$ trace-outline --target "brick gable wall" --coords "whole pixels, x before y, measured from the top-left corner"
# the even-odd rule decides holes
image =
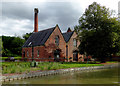
[[[52,54],[54,50],[59,49],[61,50],[60,55],[61,59],[64,59],[65,55],[65,46],[66,44],[64,39],[58,26],[56,26],[55,30],[54,30],[47,41],[46,40],[45,46],[47,47],[46,50],[47,52],[51,53],[52,51]],[[55,41],[55,37],[58,36],[59,36],[59,44],[60,45],[56,46]]]
[[[74,40],[77,36],[78,35],[74,32],[72,36],[71,37],[71,38],[68,43],[65,44],[68,46],[68,61],[73,61],[73,56],[73,52],[77,50],[78,51],[78,48],[77,48],[80,44],[79,40],[77,40],[77,47],[74,47],[73,44],[73,38]],[[84,61],[83,56],[84,55],[81,55],[78,53],[78,61]],[[70,59],[71,57],[72,59]]]

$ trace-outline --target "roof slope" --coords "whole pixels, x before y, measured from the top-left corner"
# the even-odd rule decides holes
[[[34,46],[37,46],[44,45],[47,40],[53,31],[54,31],[55,27],[53,27],[51,28],[37,32],[33,33],[24,44],[22,47],[30,47],[30,45],[32,42]]]
[[[73,30],[72,32],[70,32],[62,33],[63,36],[66,43],[70,40],[71,37],[74,32]]]

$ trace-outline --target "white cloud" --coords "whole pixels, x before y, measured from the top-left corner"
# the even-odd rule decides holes
[[[64,31],[69,27],[73,27],[73,26],[78,24],[78,20],[79,18],[85,10],[85,8],[86,8],[95,1],[101,4],[101,6],[105,6],[111,10],[115,10],[116,12],[116,16],[118,13],[118,1],[120,0],[60,0],[62,1],[58,0],[3,0],[3,2],[8,2],[7,6],[3,6],[6,8],[2,8],[5,12],[2,16],[2,22],[0,22],[0,35],[9,35],[14,36],[16,34],[21,36],[26,33],[32,32],[34,27],[33,16],[33,9],[36,7],[40,8],[39,21],[39,30],[40,30],[55,26],[57,23],[61,27],[62,31]],[[46,2],[54,3],[52,2],[57,2],[57,3],[49,5],[50,4]],[[13,2],[18,4],[12,4]],[[62,4],[58,3],[60,2],[64,3]],[[0,6],[2,6],[1,4],[0,2]],[[40,3],[37,3],[38,1]],[[22,3],[17,3],[20,2]],[[34,3],[35,1],[36,3]],[[30,3],[27,3],[28,2]],[[42,3],[43,2],[45,3]],[[70,3],[67,3],[68,2]]]
[[[17,36],[21,36],[24,35],[20,33],[25,32],[27,32],[25,33],[30,32],[31,32],[31,29],[33,28],[28,28],[31,26],[32,27],[31,21],[29,20],[20,20],[8,18],[6,18],[6,20],[0,23],[0,27],[1,31],[0,30],[0,35],[7,35],[14,36],[16,33]]]
[[[79,7],[81,7],[83,11],[91,4],[94,2],[96,2],[100,4],[102,5],[100,6],[106,6],[106,7],[111,9],[109,10],[115,10],[117,13],[118,9],[118,3],[120,0],[76,0],[72,2],[77,4],[75,4],[76,8]],[[73,3],[73,5],[74,5],[74,4]]]

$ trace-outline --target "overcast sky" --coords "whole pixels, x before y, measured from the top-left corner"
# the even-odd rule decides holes
[[[103,6],[105,6],[111,10],[115,10],[116,12],[116,16],[118,13],[118,1],[120,0],[74,0],[59,0],[59,2],[55,0],[49,0],[49,2],[46,0],[2,0],[4,1],[0,2],[0,13],[2,13],[0,16],[1,21],[0,22],[0,35],[13,36],[21,36],[26,33],[33,32],[34,28],[34,8],[38,8],[39,10],[38,18],[39,26],[38,24],[39,31],[45,29],[52,27],[53,27],[57,24],[58,24],[62,32],[65,32],[67,29],[69,27],[73,29],[74,26],[77,25],[78,25],[78,20],[84,12],[87,7],[95,1],[102,5]]]

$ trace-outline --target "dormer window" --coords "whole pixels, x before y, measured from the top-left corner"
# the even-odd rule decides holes
[[[77,39],[73,39],[73,46],[76,47],[77,47]]]
[[[55,43],[58,47],[59,43],[59,36],[56,36],[55,39]]]

